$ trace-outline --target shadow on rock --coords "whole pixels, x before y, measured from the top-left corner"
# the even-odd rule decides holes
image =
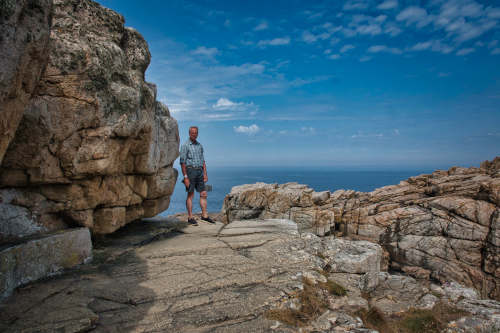
[[[81,266],[76,270],[68,271],[61,275],[33,283],[20,288],[1,305],[0,318],[0,332],[81,332],[85,331],[102,332],[131,332],[153,330],[161,330],[163,325],[161,314],[164,310],[156,292],[145,283],[151,276],[151,264],[146,260],[147,252],[143,251],[145,245],[181,235],[186,224],[176,219],[151,219],[130,224],[114,234],[95,240],[94,258],[91,263]]]

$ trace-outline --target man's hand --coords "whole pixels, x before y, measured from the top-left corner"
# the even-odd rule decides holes
[[[186,187],[186,189],[188,189],[190,184],[189,178],[184,178],[184,183]]]
[[[208,181],[208,177],[207,174],[204,174],[203,179],[205,183]]]

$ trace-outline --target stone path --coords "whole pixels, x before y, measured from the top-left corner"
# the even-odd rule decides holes
[[[286,220],[232,223],[226,226],[220,223],[213,225],[201,221],[198,226],[189,226],[174,217],[133,224],[97,243],[93,262],[76,270],[54,278],[31,284],[19,289],[2,305],[0,313],[0,332],[80,332],[84,331],[103,332],[153,332],[163,331],[204,332],[250,332],[269,331],[274,322],[263,318],[263,312],[299,283],[296,276],[298,272],[313,266],[314,256],[299,248],[306,245],[298,234],[296,224]]]

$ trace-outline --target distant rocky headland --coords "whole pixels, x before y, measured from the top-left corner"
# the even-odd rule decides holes
[[[500,157],[482,163],[479,168],[453,168],[419,176],[366,193],[347,190],[317,192],[301,184],[249,184],[234,187],[226,197],[217,224],[186,225],[185,217],[150,218],[167,209],[179,173],[172,166],[179,153],[179,130],[167,107],[156,100],[156,87],[144,79],[151,56],[146,42],[136,30],[124,26],[124,17],[89,0],[1,0],[0,11],[0,331],[17,332],[138,332],[163,331],[230,332],[439,332],[499,332],[500,326]]]

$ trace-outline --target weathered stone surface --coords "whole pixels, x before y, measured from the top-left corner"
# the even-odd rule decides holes
[[[13,138],[24,111],[36,87],[48,60],[49,33],[51,21],[52,0],[31,1],[27,0],[6,0],[1,2],[0,11],[0,57],[0,166],[9,144]]]
[[[418,278],[438,280],[442,283],[456,281],[481,292],[482,297],[500,298],[500,157],[496,157],[492,162],[483,162],[481,168],[463,168],[453,167],[446,171],[436,171],[431,174],[412,177],[396,185],[386,186],[367,193],[350,190],[338,190],[328,195],[314,192],[303,185],[293,184],[258,184],[237,186],[226,196],[222,212],[227,216],[227,220],[251,218],[262,216],[268,217],[285,216],[297,222],[300,230],[313,230],[320,236],[333,231],[336,235],[368,240],[382,245],[384,257],[383,263],[390,269],[404,272]],[[334,213],[324,218],[319,218],[326,213]]]
[[[39,86],[28,104],[20,124],[0,167],[0,195],[6,215],[0,215],[0,240],[61,229],[73,225],[86,226],[94,233],[109,233],[139,217],[155,215],[167,208],[177,177],[177,171],[171,166],[178,155],[179,138],[176,120],[170,116],[168,108],[156,100],[156,86],[144,81],[144,73],[151,59],[146,41],[134,29],[125,27],[122,16],[89,0],[55,0],[51,10],[51,1],[18,1],[19,6],[29,7],[28,3],[34,5],[33,14],[52,16],[47,67],[40,80],[28,85]],[[22,16],[18,7],[8,26],[15,24],[14,17]],[[29,46],[19,46],[18,53],[31,51]],[[44,33],[42,29],[36,37],[39,45]],[[32,69],[34,77],[39,70],[35,63]],[[11,94],[9,98],[20,99]],[[15,195],[10,194],[14,186]]]
[[[29,240],[18,245],[8,246],[4,246],[0,251],[0,298],[4,298],[10,294],[14,289],[20,285],[35,281],[41,278],[55,274],[64,269],[70,268],[88,261],[91,257],[92,245],[88,228],[78,228],[47,235],[40,238]]]
[[[227,222],[243,219],[262,218],[282,218],[291,219],[297,223],[301,231],[312,231],[321,236],[329,233],[334,225],[334,216],[333,212],[323,205],[330,195],[329,191],[321,192],[315,192],[306,186],[295,183],[289,183],[281,185],[273,184],[255,183],[257,184],[249,184],[233,187],[230,193],[225,197],[222,213],[225,217]]]
[[[371,272],[380,273],[380,264],[382,253],[381,247],[377,244],[366,241],[352,241],[341,239],[336,239],[331,237],[327,237],[324,242],[324,249],[321,253],[328,261],[330,268],[330,272],[337,273],[346,273],[361,274]]]
[[[413,278],[377,272],[369,272],[379,275],[381,283],[369,293],[361,293],[360,282],[366,274],[328,272],[328,259],[321,253],[332,247],[334,239],[318,237],[310,233],[299,233],[297,223],[282,219],[236,221],[226,225],[200,222],[196,227],[173,217],[161,219],[157,218],[125,226],[111,236],[105,237],[94,251],[94,261],[73,272],[30,284],[18,290],[0,306],[0,330],[11,332],[59,331],[74,332],[94,330],[100,332],[185,332],[189,331],[232,332],[297,332],[298,328],[265,317],[266,310],[285,308],[301,311],[304,305],[297,296],[307,281],[318,288],[332,280],[346,288],[347,295],[324,294],[327,306],[301,328],[303,332],[374,332],[366,328],[362,320],[352,314],[361,309],[367,310],[376,305],[387,311],[387,315],[410,306],[429,308],[436,300],[453,302],[445,294],[449,287],[434,285],[433,290],[441,290],[441,294],[432,295]],[[494,323],[499,302],[461,298],[462,308],[469,308],[468,322]],[[367,242],[342,240],[345,252]],[[351,262],[361,262],[367,258],[364,250],[356,254],[351,251]],[[455,286],[454,291],[464,287]]]

